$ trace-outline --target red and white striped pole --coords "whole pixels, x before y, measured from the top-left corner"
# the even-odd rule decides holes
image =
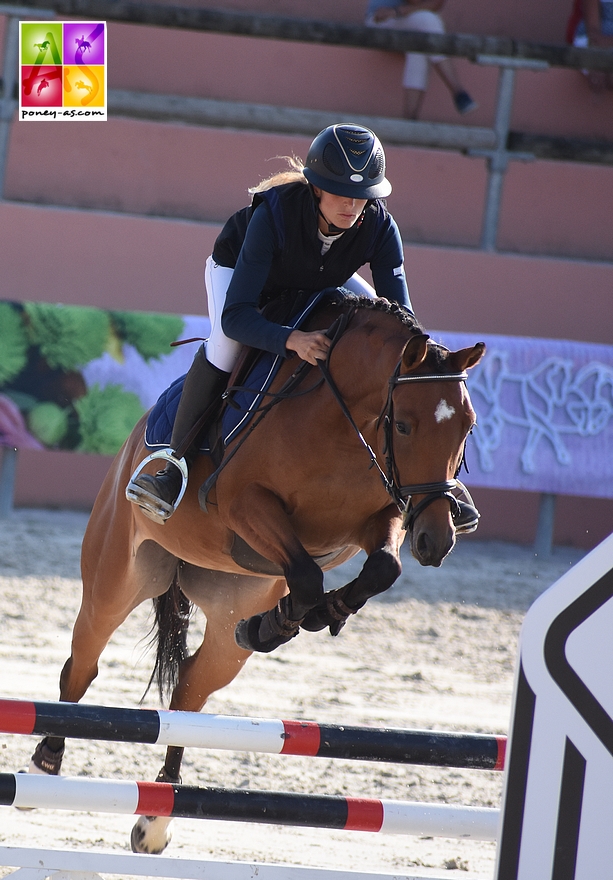
[[[0,699],[0,732],[21,734],[115,741],[294,755],[496,770],[503,770],[506,745],[506,736],[319,724],[315,722],[252,718],[144,709],[117,708],[58,702],[35,702]]]
[[[28,808],[38,808],[222,820],[410,835],[489,840],[497,840],[499,813],[497,809],[334,796],[321,796],[282,792],[207,788],[159,783],[120,781],[25,774],[0,774],[0,805]]]

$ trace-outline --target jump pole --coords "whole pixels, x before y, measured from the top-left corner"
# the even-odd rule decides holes
[[[375,799],[240,789],[206,788],[165,783],[123,781],[17,773],[0,773],[0,804],[24,809],[37,808],[62,810],[232,821],[368,832],[496,841],[500,811],[496,809]]]
[[[507,737],[491,735],[317,724],[313,722],[199,714],[190,712],[143,709],[117,708],[59,702],[35,702],[0,699],[0,732],[4,733],[74,738],[266,753],[480,769],[503,770]]]
[[[424,880],[424,876],[405,873],[379,873],[266,863],[228,862],[220,860],[171,858],[158,855],[128,854],[90,850],[86,852],[0,846],[0,865],[27,869],[28,880],[44,880],[57,874],[63,880],[72,877],[76,880],[101,880],[100,874],[119,874],[123,876],[165,877],[180,880]],[[22,871],[14,872],[16,878],[25,876]],[[428,875],[430,880],[444,880],[433,876]]]

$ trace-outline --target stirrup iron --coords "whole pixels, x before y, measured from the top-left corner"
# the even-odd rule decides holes
[[[185,457],[177,458],[172,448],[164,448],[153,452],[144,459],[137,467],[130,479],[125,492],[127,500],[137,505],[148,518],[159,524],[164,524],[176,510],[186,491],[188,480],[188,466]],[[162,460],[177,467],[181,474],[182,480],[181,488],[174,503],[168,503],[139,486],[135,482],[147,464],[155,460]]]

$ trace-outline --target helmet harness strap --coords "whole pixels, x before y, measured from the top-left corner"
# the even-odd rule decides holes
[[[321,210],[318,198],[314,195],[316,200],[318,213],[324,220],[328,227],[327,235],[338,235],[347,231],[345,228],[338,227],[327,219]],[[368,205],[368,201],[354,225],[359,228],[363,220],[365,211]]]

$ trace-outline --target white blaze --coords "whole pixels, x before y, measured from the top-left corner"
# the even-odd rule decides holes
[[[451,406],[449,406],[445,400],[441,399],[438,404],[435,411],[435,418],[438,423],[450,419],[455,413],[455,409]]]

